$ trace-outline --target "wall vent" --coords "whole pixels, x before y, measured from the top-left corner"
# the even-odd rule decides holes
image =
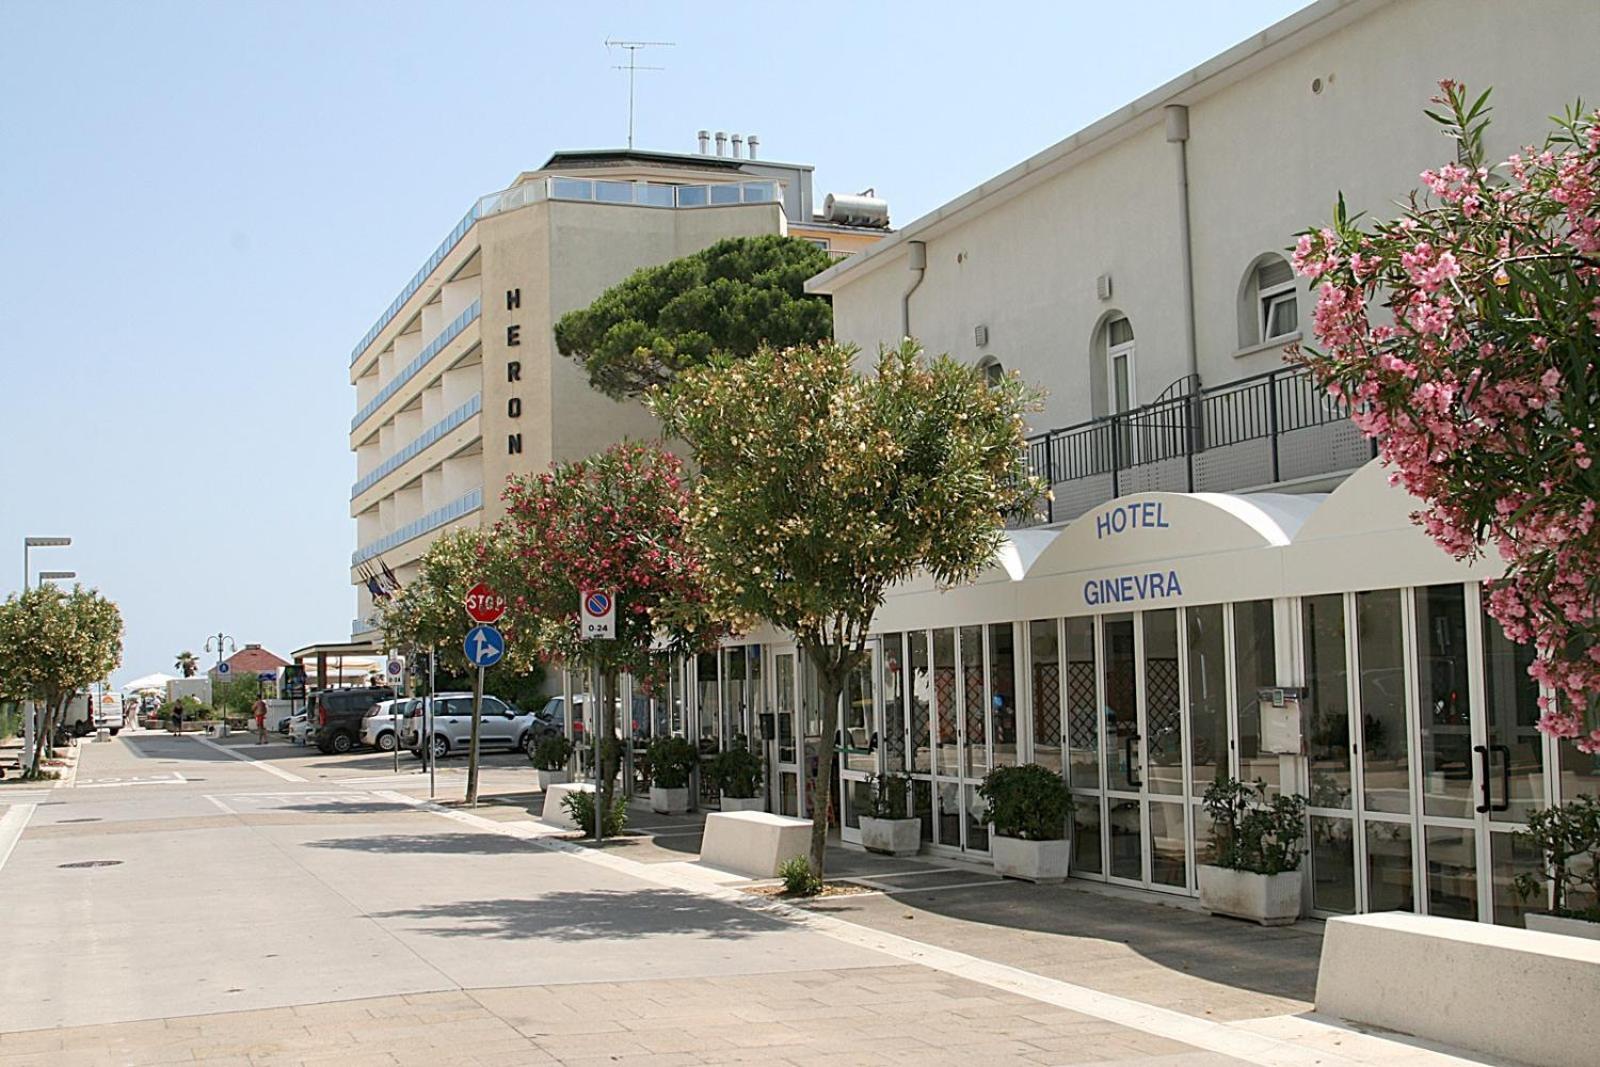
[[[1112,276],[1108,273],[1101,273],[1096,280],[1096,292],[1098,299],[1103,301],[1111,299],[1112,293]]]
[[[981,348],[986,346],[989,342],[989,330],[986,324],[980,324],[974,327],[974,338],[976,346]]]

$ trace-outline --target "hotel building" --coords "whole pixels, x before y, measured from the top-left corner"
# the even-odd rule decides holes
[[[556,153],[539,169],[518,175],[508,188],[476,200],[353,349],[349,371],[356,398],[349,439],[357,467],[349,505],[357,526],[351,578],[358,597],[352,639],[373,642],[372,597],[362,575],[387,570],[405,584],[427,545],[443,530],[492,522],[500,515],[500,490],[508,476],[593,453],[625,437],[653,437],[656,424],[639,404],[612,401],[590,388],[581,367],[556,352],[552,326],[562,314],[585,306],[634,271],[688,255],[726,238],[776,233],[805,237],[841,258],[859,252],[887,231],[887,210],[875,198],[828,197],[821,215],[813,211],[812,167],[755,159],[759,139],[750,137],[748,157],[737,135],[730,155],[720,132],[714,154],[705,132],[697,154],[607,150]]]

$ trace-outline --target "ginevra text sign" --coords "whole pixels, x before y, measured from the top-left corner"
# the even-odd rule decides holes
[[[1182,596],[1183,591],[1177,570],[1170,569],[1086,580],[1083,590],[1085,602],[1090,605],[1129,603]]]

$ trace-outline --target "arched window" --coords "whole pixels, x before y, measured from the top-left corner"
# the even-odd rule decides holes
[[[1116,414],[1126,412],[1137,406],[1135,366],[1135,345],[1132,324],[1126,317],[1117,317],[1106,323],[1108,409],[1109,413]]]
[[[1299,333],[1298,304],[1298,289],[1290,264],[1279,254],[1267,254],[1257,259],[1251,266],[1242,284],[1239,312],[1240,349],[1292,338]]]
[[[1004,367],[997,358],[990,356],[984,358],[978,365],[978,370],[987,385],[991,387],[1000,383],[1005,375]]]

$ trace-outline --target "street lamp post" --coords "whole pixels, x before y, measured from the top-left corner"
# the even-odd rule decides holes
[[[203,650],[207,652],[212,652],[212,641],[216,642],[217,671],[218,679],[222,677],[221,667],[225,650],[225,645],[237,652],[236,641],[230,636],[220,631],[216,635],[208,637]],[[218,736],[225,734],[227,729],[226,712],[222,711],[221,725],[218,729]],[[212,701],[214,709],[216,705],[216,696],[213,691]]]
[[[23,589],[27,590],[30,585],[29,553],[32,548],[47,547],[63,547],[70,546],[72,542],[71,537],[56,537],[26,536],[24,540],[24,558]]]
[[[23,591],[27,591],[30,585],[30,551],[34,548],[71,546],[72,540],[68,537],[24,536],[24,549]],[[32,767],[32,754],[36,751],[37,709],[30,700],[24,719],[24,757],[19,766]]]
[[[45,581],[66,580],[76,579],[78,572],[67,570],[65,571],[41,571],[38,575],[41,586]]]

